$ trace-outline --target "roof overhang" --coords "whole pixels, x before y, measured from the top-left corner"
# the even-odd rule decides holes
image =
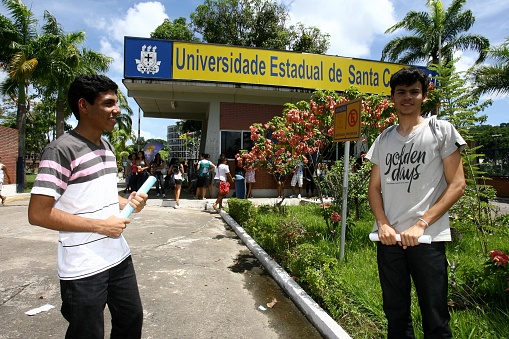
[[[173,80],[137,79],[125,78],[122,82],[128,90],[128,96],[134,99],[143,112],[144,117],[195,120],[206,120],[210,102],[226,102],[282,105],[286,103],[295,103],[302,100],[309,100],[313,90],[294,88],[245,84]]]

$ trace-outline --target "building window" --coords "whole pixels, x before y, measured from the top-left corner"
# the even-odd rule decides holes
[[[239,150],[246,150],[250,151],[254,144],[250,137],[252,133],[249,131],[221,131],[221,153],[225,154],[226,158],[230,159],[234,159],[236,154],[239,153]]]

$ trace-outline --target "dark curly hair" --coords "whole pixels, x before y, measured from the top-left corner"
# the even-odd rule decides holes
[[[103,75],[79,75],[70,85],[68,93],[68,102],[71,109],[77,120],[80,120],[80,115],[78,105],[79,98],[84,98],[88,103],[93,104],[101,92],[106,92],[110,90],[117,92],[118,88],[117,84],[109,78]]]
[[[390,81],[391,95],[394,95],[395,87],[401,85],[409,86],[413,84],[417,81],[421,82],[422,88],[422,93],[424,96],[427,92],[428,86],[428,79],[426,73],[422,70],[418,68],[414,67],[408,67],[400,70],[392,75]]]

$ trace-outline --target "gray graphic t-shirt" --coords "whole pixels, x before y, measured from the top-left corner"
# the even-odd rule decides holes
[[[466,144],[463,138],[449,122],[436,119],[433,117],[428,119],[409,135],[404,137],[398,133],[395,126],[386,130],[379,136],[371,147],[366,156],[372,163],[380,166],[381,186],[385,212],[391,224],[398,232],[402,232],[412,226],[436,202],[447,186],[443,169],[443,159],[449,156],[458,149],[463,150]],[[446,213],[425,231],[425,235],[431,235],[434,241],[451,241],[448,217],[448,213]],[[376,223],[372,231],[377,231]]]

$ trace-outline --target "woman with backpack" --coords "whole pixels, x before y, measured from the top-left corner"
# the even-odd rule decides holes
[[[181,189],[182,185],[184,169],[183,164],[177,159],[172,159],[170,169],[169,167],[168,175],[172,175],[175,184],[174,185],[175,200],[176,202],[174,207],[175,209],[179,208],[179,202]]]
[[[207,159],[207,154],[203,153],[200,155],[201,159],[197,166],[198,178],[196,186],[197,188],[196,199],[205,199],[206,190],[210,184],[210,177],[209,172],[214,170],[215,168],[214,164]]]

